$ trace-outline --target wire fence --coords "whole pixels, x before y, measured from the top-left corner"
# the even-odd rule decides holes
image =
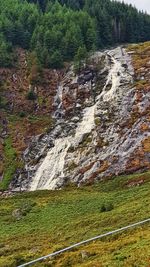
[[[32,265],[38,262],[40,262],[54,256],[56,256],[65,252],[72,250],[72,249],[86,244],[90,242],[95,241],[104,237],[105,237],[121,232],[137,226],[143,225],[144,224],[150,222],[150,218],[147,219],[133,224],[114,230],[97,236],[75,244],[60,250],[52,253],[45,256],[43,256],[27,263],[17,266],[20,267],[24,267]]]

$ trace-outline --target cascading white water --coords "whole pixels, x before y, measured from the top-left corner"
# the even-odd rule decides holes
[[[75,145],[79,143],[82,138],[83,135],[87,133],[90,133],[91,132],[95,125],[94,121],[95,107],[97,105],[92,105],[94,106],[89,107],[84,110],[84,115],[82,120],[78,125],[76,129],[76,132],[74,137],[72,141]]]
[[[54,105],[58,107],[57,108],[54,114],[54,118],[58,119],[62,117],[63,113],[62,99],[63,91],[63,86],[61,85],[59,85],[57,91],[57,93],[54,100]]]
[[[77,147],[82,138],[86,133],[90,133],[95,127],[95,111],[97,107],[99,102],[103,99],[103,101],[109,101],[114,97],[116,92],[120,85],[121,78],[123,78],[125,74],[124,74],[121,60],[116,58],[115,55],[121,50],[117,50],[114,52],[108,54],[111,59],[111,64],[108,76],[104,87],[101,94],[97,97],[97,101],[93,106],[85,108],[83,112],[83,116],[82,121],[78,123],[76,130],[75,135],[69,135],[68,137],[55,139],[54,147],[50,149],[45,158],[41,164],[38,168],[34,176],[30,185],[30,191],[38,190],[49,189],[54,189],[63,184],[64,179],[65,175],[64,174],[65,160],[69,147],[72,146]],[[59,88],[57,96],[62,102],[62,88]],[[112,85],[108,92],[107,86]]]
[[[83,135],[87,133],[90,133],[93,128],[94,128],[94,112],[95,106],[91,106],[91,107],[85,109],[84,112],[82,121],[77,126],[75,136],[70,136],[63,138],[56,139],[54,147],[50,150],[42,163],[38,169],[34,177],[30,186],[30,191],[49,189],[54,189],[63,182],[64,174],[63,169],[64,171],[65,159],[68,150],[71,145],[73,146],[77,146],[81,140]]]
[[[34,177],[29,190],[34,191],[40,189],[55,189],[56,185],[58,181],[57,177],[59,177],[59,180],[63,178],[64,176],[63,169],[64,171],[65,157],[67,152],[70,145],[70,141],[69,138],[60,138],[62,139],[57,139],[55,142],[55,146],[50,150],[39,168],[38,169],[36,173],[35,177]]]
[[[103,92],[101,96],[103,96],[103,101],[108,101],[113,98],[116,92],[116,91],[120,84],[120,78],[121,70],[122,66],[121,68],[121,63],[116,60],[117,59],[112,58],[113,61],[111,70],[110,71],[108,76],[107,81],[103,90]],[[111,89],[107,91],[107,87],[111,82]]]
[[[126,64],[126,56],[124,60],[124,57],[122,48],[118,48],[114,50],[107,52],[107,57],[108,55],[110,62],[111,60],[111,65],[107,78],[106,82],[101,94],[98,96],[97,100],[101,99],[104,101],[109,101],[113,99],[117,94],[117,91],[121,83],[121,79],[126,78],[127,78],[127,74],[128,73],[124,72],[124,67],[123,69],[122,64]],[[111,84],[111,86],[109,89],[106,87],[110,86]],[[115,54],[114,52],[115,50]]]

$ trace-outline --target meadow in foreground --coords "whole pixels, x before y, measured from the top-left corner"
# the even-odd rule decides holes
[[[82,188],[77,188],[73,186],[69,186],[61,191],[40,191],[29,193],[16,194],[15,196],[6,198],[0,198],[1,205],[0,206],[0,267],[15,267],[22,263],[27,262],[38,257],[60,249],[80,241],[90,238],[99,234],[107,232],[150,217],[150,196],[149,192],[150,186],[150,172],[145,173],[119,177],[98,183],[92,186],[86,186]],[[145,226],[136,228],[89,244],[57,257],[35,265],[33,266],[61,266],[65,267],[72,266],[128,266],[150,266],[150,252],[149,248],[150,242],[150,225],[146,224]]]

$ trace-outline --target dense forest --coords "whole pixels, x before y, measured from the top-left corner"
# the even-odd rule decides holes
[[[130,5],[114,1],[106,0],[61,0],[57,1],[53,0],[6,0],[4,1],[0,0],[0,67],[11,67],[15,61],[15,57],[14,48],[18,46],[33,52],[40,64],[45,67],[53,67],[57,68],[62,67],[64,62],[75,59],[80,60],[86,56],[88,52],[95,50],[97,48],[101,48],[119,43],[140,42],[150,40],[150,17],[147,13],[140,12],[135,8]]]

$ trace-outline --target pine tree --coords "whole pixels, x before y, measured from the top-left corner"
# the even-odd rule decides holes
[[[58,69],[56,68],[62,68],[63,66],[63,61],[61,53],[57,50],[55,51],[54,52],[50,58],[50,67]]]

